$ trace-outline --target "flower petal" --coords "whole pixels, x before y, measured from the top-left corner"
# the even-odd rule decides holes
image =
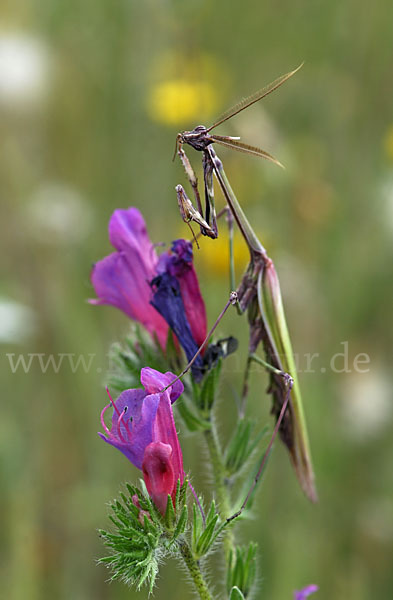
[[[168,392],[168,390],[160,395],[160,402],[157,411],[153,429],[153,441],[159,441],[170,445],[172,449],[172,454],[171,461],[175,475],[176,482],[179,477],[183,484],[184,476],[182,453],[176,430],[171,403]]]
[[[176,481],[171,459],[172,455],[172,449],[170,445],[160,442],[154,442],[146,447],[143,462],[142,469],[147,490],[154,503],[164,516],[167,504],[168,495],[172,495],[176,490]]]
[[[180,290],[185,310],[187,320],[190,326],[192,335],[198,347],[201,346],[207,335],[207,321],[205,305],[201,294],[197,277],[193,264],[193,252],[191,242],[181,239],[173,241],[171,249],[173,254],[166,253],[160,256],[157,270],[161,273],[165,271],[176,278],[180,285]]]
[[[184,350],[189,361],[193,358],[197,351],[198,347],[192,335],[190,327],[186,317],[183,301],[181,296],[179,283],[175,277],[166,272],[157,277],[151,282],[154,294],[151,303],[164,318],[175,334]],[[197,382],[203,377],[203,358],[199,355],[195,361],[191,370]]]
[[[131,208],[127,210],[117,210],[113,213],[109,225],[110,241],[118,251],[97,262],[92,271],[91,278],[98,299],[89,301],[94,304],[108,304],[117,307],[131,318],[141,323],[149,332],[152,336],[156,335],[162,348],[165,349],[168,332],[168,325],[162,317],[150,303],[152,293],[149,282],[156,276],[156,267],[158,259],[153,245],[148,237],[143,217],[137,209]]]
[[[312,585],[307,586],[301,590],[297,591],[294,592],[294,600],[304,600],[311,594],[319,590],[318,586],[314,584],[310,584]]]
[[[173,373],[167,372],[164,374],[149,367],[144,367],[141,371],[141,382],[147,393],[151,394],[160,392],[164,388],[170,384],[177,377]],[[172,404],[181,394],[184,390],[184,386],[180,380],[177,380],[168,390]]]
[[[100,437],[109,444],[117,448],[138,468],[143,470],[148,491],[161,511],[165,511],[168,494],[172,494],[173,500],[175,500],[177,481],[184,482],[184,474],[182,453],[175,426],[170,395],[172,392],[172,400],[176,399],[183,389],[183,384],[175,385],[160,393],[157,392],[170,383],[175,376],[169,372],[164,374],[147,367],[141,370],[141,380],[146,389],[132,389],[124,391],[116,400],[103,409],[101,416],[101,420],[105,433],[99,433]],[[104,421],[104,413],[111,405],[113,409],[112,421],[110,431]]]
[[[151,275],[147,278],[150,280],[156,272],[156,268],[158,260],[154,247],[148,235],[145,222],[141,213],[137,208],[132,207],[127,209],[119,209],[115,210],[111,217],[109,224],[109,238],[111,243],[117,250],[132,254],[132,258],[138,256],[142,261],[144,266],[144,270]]]
[[[130,389],[123,392],[114,403],[115,407],[113,411],[111,430],[107,436],[99,432],[100,437],[105,441],[120,450],[137,468],[141,469],[144,453],[146,446],[153,441],[154,429],[154,424],[160,402],[160,396],[157,394],[146,395],[145,390],[135,389]]]

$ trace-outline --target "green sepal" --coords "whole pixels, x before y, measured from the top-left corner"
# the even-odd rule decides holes
[[[175,508],[176,514],[179,514],[181,506],[182,508],[186,501],[186,495],[188,487],[188,481],[187,476],[184,480],[182,485],[181,486],[180,479],[178,479],[177,484],[175,502]]]
[[[186,503],[186,493],[189,480],[185,479],[182,486],[178,478],[175,500],[174,504],[171,497],[168,494],[168,499],[165,517],[164,518],[164,523],[166,532],[169,536],[169,545],[171,545],[180,535],[184,533],[188,523],[188,511]]]
[[[107,566],[112,571],[111,580],[120,579],[129,584],[134,584],[139,590],[143,584],[147,584],[150,592],[152,592],[158,569],[158,557],[163,555],[165,548],[163,541],[163,528],[158,517],[155,513],[153,504],[146,495],[146,489],[141,490],[131,485],[127,484],[128,495],[122,492],[119,500],[114,500],[110,505],[112,513],[109,517],[114,527],[113,531],[100,530],[99,533],[110,553],[109,555],[101,558],[98,562]],[[139,506],[135,506],[132,496],[137,496]]]
[[[161,525],[165,525],[165,519],[152,501],[150,497],[144,481],[143,479],[139,479],[139,481],[144,500],[146,504],[148,512],[149,512],[153,520]]]
[[[164,518],[164,521],[166,529],[170,531],[173,530],[176,520],[176,515],[175,510],[171,496],[168,493],[168,496],[166,510]]]
[[[236,586],[232,588],[230,593],[229,600],[245,600],[245,598],[241,591]]]
[[[178,537],[184,533],[187,527],[188,519],[188,511],[187,506],[185,503],[184,505],[174,531],[171,541],[175,541]]]

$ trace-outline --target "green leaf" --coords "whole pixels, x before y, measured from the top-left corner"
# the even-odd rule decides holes
[[[225,462],[227,470],[230,474],[236,474],[244,467],[259,443],[268,431],[267,427],[263,428],[256,436],[252,438],[252,433],[256,425],[248,419],[241,419],[237,424],[236,428],[225,452]]]
[[[202,518],[198,508],[194,502],[193,507],[193,517],[192,540],[192,548],[194,555],[197,551],[198,540],[201,534],[202,530]]]
[[[199,396],[198,401],[199,407],[205,417],[209,416],[214,403],[222,365],[222,360],[219,360],[216,366],[209,371],[206,375],[203,381],[202,387]]]
[[[110,356],[111,372],[108,383],[120,393],[126,389],[140,387],[140,370],[147,365],[159,371],[164,372],[171,370],[171,362],[163,352],[157,340],[153,341],[149,333],[137,325],[133,325],[130,333],[122,344],[115,343],[110,350]]]
[[[197,543],[197,554],[201,557],[208,551],[214,540],[213,538],[216,524],[220,516],[216,515],[207,525],[203,532],[200,536]]]
[[[227,522],[225,521],[221,524],[219,515],[216,511],[214,500],[210,506],[209,512],[206,517],[206,521],[204,526],[200,510],[194,502],[193,507],[193,517],[192,540],[192,551],[197,560],[198,560],[209,552],[217,538],[221,533],[223,529],[227,526]]]
[[[237,586],[233,587],[230,593],[229,600],[245,600],[244,596]]]
[[[197,416],[188,406],[184,398],[180,398],[176,403],[176,408],[178,412],[182,418],[189,431],[200,431],[207,430],[211,428],[210,422],[202,418]]]
[[[230,553],[227,575],[227,589],[229,593],[235,586],[239,589],[245,598],[249,596],[253,589],[256,577],[256,562],[257,544],[252,542],[247,546],[238,546]]]

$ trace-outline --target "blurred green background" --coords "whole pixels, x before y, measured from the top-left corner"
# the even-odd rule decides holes
[[[127,334],[129,322],[113,308],[88,306],[86,299],[94,295],[89,280],[90,264],[110,251],[106,225],[114,208],[135,205],[143,211],[154,242],[190,235],[178,216],[174,186],[186,180],[178,162],[171,162],[176,133],[202,122],[208,124],[231,104],[305,61],[302,71],[278,91],[217,130],[263,147],[286,165],[285,172],[266,162],[229,151],[220,152],[235,190],[279,270],[294,347],[300,358],[301,376],[320,500],[314,507],[303,497],[282,447],[277,445],[255,504],[255,521],[239,527],[240,537],[260,542],[260,598],[283,600],[307,583],[319,583],[318,599],[392,599],[393,483],[391,361],[392,357],[393,111],[393,5],[387,0],[371,5],[364,1],[229,2],[222,0],[35,1],[13,2],[3,0],[0,11],[0,129],[1,249],[0,330],[2,379],[0,505],[1,524],[0,551],[1,596],[9,600],[146,598],[146,593],[128,589],[120,583],[106,584],[108,572],[94,563],[103,551],[96,529],[107,524],[107,501],[116,495],[122,483],[139,475],[125,459],[98,439],[99,413],[107,399],[103,388],[109,345]],[[211,324],[227,299],[226,245],[204,239],[196,262]],[[236,417],[233,389],[239,390],[246,338],[245,323],[233,313],[220,325],[220,335],[237,334],[243,343],[237,355],[228,360],[220,408],[220,430],[224,439]],[[209,494],[202,445],[196,436],[182,436],[186,464],[197,488]],[[155,598],[191,599],[191,589],[170,561],[162,570]],[[26,373],[21,365],[12,373],[18,355],[41,354],[44,362],[63,353],[85,357],[88,368],[72,368],[67,357],[57,370],[50,364],[44,373],[36,355]],[[260,392],[268,384],[264,375],[254,375],[250,413],[263,426],[269,419],[270,399]],[[363,352],[371,358],[363,374],[354,369],[353,358]],[[240,240],[237,249],[238,278],[248,258]],[[341,356],[331,370],[331,357],[348,348],[348,373]],[[310,370],[304,366],[304,355],[318,353]],[[223,573],[215,565],[210,576],[220,582]],[[190,150],[195,165],[201,159]]]

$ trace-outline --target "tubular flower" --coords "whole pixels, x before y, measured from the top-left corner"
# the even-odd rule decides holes
[[[198,346],[193,338],[190,327],[186,317],[184,305],[180,291],[180,285],[176,278],[166,272],[152,280],[152,285],[153,293],[152,303],[159,313],[163,316],[179,340],[189,361],[191,360],[198,350]],[[199,354],[192,367],[192,371],[194,378],[198,381],[203,377],[203,359]]]
[[[98,298],[89,302],[96,304],[109,304],[117,307],[133,319],[142,323],[152,336],[156,335],[162,348],[165,349],[169,326],[177,337],[190,361],[206,337],[207,330],[206,311],[193,264],[192,244],[185,240],[180,239],[173,242],[171,250],[158,257],[147,233],[145,223],[141,214],[135,207],[125,210],[119,209],[113,213],[109,226],[110,241],[117,251],[94,264],[91,279]],[[199,356],[195,363],[194,374],[201,373],[203,361]]]
[[[176,490],[176,484],[174,470],[171,461],[173,451],[171,446],[162,442],[153,442],[146,447],[142,467],[144,479],[148,492],[155,504],[162,514],[165,514],[167,503],[168,494],[173,494]]]
[[[183,459],[173,417],[172,404],[184,390],[184,386],[179,380],[166,390],[160,391],[176,378],[171,372],[163,374],[146,366],[141,372],[141,382],[145,389],[132,389],[122,392],[119,397],[104,408],[101,414],[101,422],[105,433],[99,433],[101,438],[121,451],[137,468],[142,470],[147,489],[153,501],[161,512],[165,513],[168,493],[175,500],[177,480],[182,484],[184,480]],[[111,429],[107,427],[104,421],[104,415],[107,409],[112,406],[113,410]]]
[[[152,280],[153,297],[151,303],[163,317],[176,335],[186,354],[188,360],[191,360],[206,337],[207,327],[205,306],[201,295],[197,278],[192,262],[192,243],[180,239],[173,242],[171,252],[161,254],[158,265],[159,275]],[[199,354],[192,367],[192,373],[197,381],[203,377],[203,358]]]
[[[155,249],[149,238],[144,220],[139,210],[135,208],[115,210],[109,222],[109,238],[116,251],[95,264],[91,274],[91,280],[98,298],[89,301],[94,304],[105,304],[117,307],[132,319],[141,323],[149,332],[152,336],[156,335],[162,348],[165,348],[168,331],[168,325],[150,303],[151,295],[150,281],[156,276],[158,259]]]
[[[317,591],[318,591],[319,587],[314,584],[310,584],[312,585],[307,586],[301,590],[297,591],[294,592],[294,600],[304,600],[311,594]]]
[[[184,304],[185,314],[191,330],[192,335],[198,347],[201,346],[207,334],[207,322],[205,305],[201,294],[197,277],[193,264],[193,252],[191,243],[183,239],[179,239],[172,242],[171,252],[164,253],[160,257],[158,265],[158,269],[159,273],[165,272],[176,278],[179,283],[181,296]]]

